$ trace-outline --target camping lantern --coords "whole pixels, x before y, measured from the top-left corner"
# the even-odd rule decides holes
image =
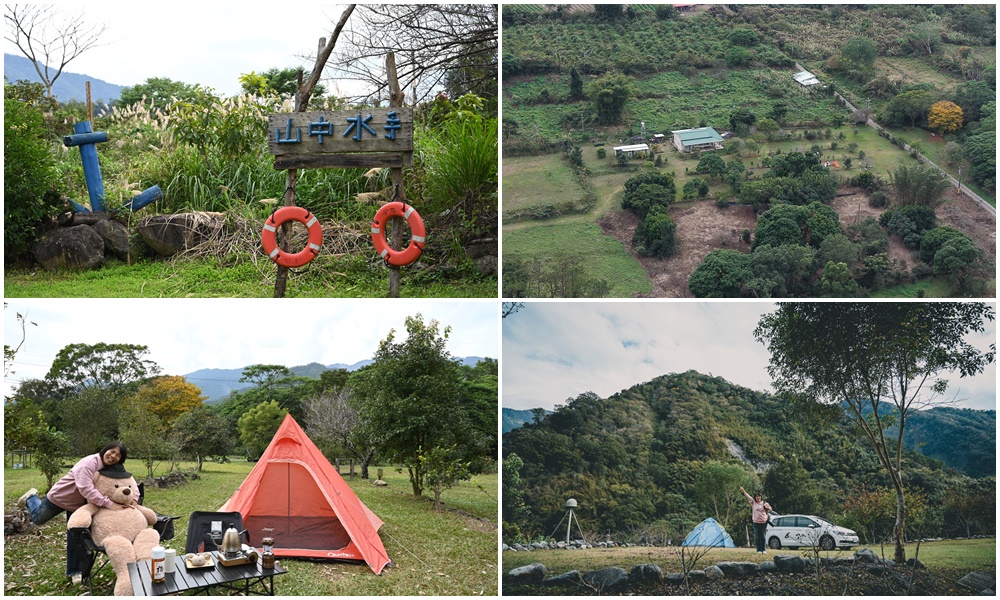
[[[269,553],[273,553],[274,537],[274,528],[262,528],[262,549],[265,554]]]

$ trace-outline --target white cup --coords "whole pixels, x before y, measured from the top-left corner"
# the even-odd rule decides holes
[[[164,557],[164,561],[165,573],[171,573],[175,572],[176,568],[175,559],[176,561],[176,549],[165,549]]]

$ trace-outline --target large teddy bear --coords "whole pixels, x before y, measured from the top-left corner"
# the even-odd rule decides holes
[[[116,575],[115,595],[133,595],[127,563],[150,559],[152,548],[159,544],[159,533],[149,527],[156,522],[156,512],[137,504],[127,509],[136,499],[134,495],[135,481],[129,472],[122,470],[94,473],[94,487],[112,501],[127,508],[106,508],[90,503],[74,511],[67,524],[69,528],[90,527],[94,541],[105,548]]]

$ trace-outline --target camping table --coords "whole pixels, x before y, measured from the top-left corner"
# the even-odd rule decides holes
[[[260,557],[257,563],[227,567],[218,564],[213,568],[189,569],[179,555],[175,561],[176,569],[174,573],[167,573],[163,583],[152,583],[149,561],[127,563],[133,594],[137,596],[156,596],[191,591],[201,591],[207,593],[212,588],[221,587],[242,592],[245,595],[274,595],[274,576],[283,574],[288,571],[279,565],[272,569],[264,569]]]

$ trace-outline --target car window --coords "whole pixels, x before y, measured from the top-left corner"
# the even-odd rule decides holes
[[[796,517],[796,521],[795,526],[800,527],[809,527],[815,523],[807,517],[800,516]]]
[[[794,518],[788,518],[782,517],[784,518],[779,518],[772,521],[774,527],[788,527],[792,525]]]

